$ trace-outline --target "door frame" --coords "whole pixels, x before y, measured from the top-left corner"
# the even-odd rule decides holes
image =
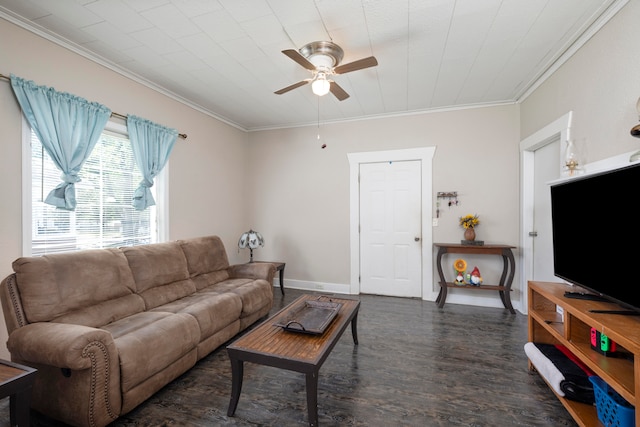
[[[404,161],[419,160],[421,164],[421,210],[422,214],[421,225],[422,294],[422,300],[435,301],[437,294],[433,289],[433,256],[432,252],[433,242],[432,217],[432,165],[436,147],[421,147],[417,148],[371,152],[349,153],[347,155],[350,166],[350,262],[350,294],[360,294],[360,288],[360,197],[359,172],[361,163],[373,163],[393,161]]]
[[[531,135],[520,142],[521,160],[521,222],[520,229],[521,233],[520,242],[521,251],[520,270],[520,312],[527,314],[528,300],[528,281],[533,279],[533,251],[532,238],[527,234],[533,229],[534,221],[534,211],[535,151],[540,148],[559,139],[560,159],[562,159],[562,152],[570,133],[573,111],[569,112]],[[562,168],[559,163],[558,168]]]

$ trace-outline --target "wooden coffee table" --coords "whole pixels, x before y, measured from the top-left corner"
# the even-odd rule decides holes
[[[0,360],[0,399],[10,396],[10,426],[27,427],[30,425],[30,395],[37,371],[36,369],[8,361],[4,360]]]
[[[309,426],[318,426],[317,399],[318,371],[350,322],[354,342],[357,346],[357,315],[361,301],[314,295],[303,295],[252,331],[241,337],[227,347],[232,369],[232,393],[227,415],[233,416],[237,407],[242,387],[243,371],[243,361],[251,362],[303,373],[306,377],[307,405],[309,422]],[[322,334],[314,335],[304,333],[287,331],[282,327],[274,325],[288,318],[293,310],[299,309],[300,305],[313,300],[334,302],[342,304],[336,316]]]

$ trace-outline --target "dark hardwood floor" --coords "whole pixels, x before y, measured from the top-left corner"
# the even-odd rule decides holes
[[[366,295],[340,296],[362,300],[358,320],[359,345],[355,346],[347,330],[321,369],[318,388],[319,425],[324,426],[572,426],[577,425],[538,374],[529,373],[523,346],[527,340],[527,318],[521,314],[512,315],[506,309],[486,308],[448,304],[439,310],[435,303],[420,300]],[[130,413],[113,422],[111,427],[146,426],[308,426],[304,375],[245,362],[243,389],[235,416],[231,418],[226,416],[231,390],[231,367],[224,345]],[[274,313],[304,292],[288,288],[284,297],[274,288]],[[9,427],[9,399],[0,400],[0,427]],[[62,425],[32,412],[32,426],[57,427]]]

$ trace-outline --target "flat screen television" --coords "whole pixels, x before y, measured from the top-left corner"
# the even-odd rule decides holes
[[[640,184],[640,163],[625,167],[578,177],[551,185],[551,206],[554,271],[555,276],[605,298],[627,309],[640,313],[640,246],[634,231],[640,228],[640,212],[635,205],[636,186]],[[577,288],[576,292],[585,292]]]

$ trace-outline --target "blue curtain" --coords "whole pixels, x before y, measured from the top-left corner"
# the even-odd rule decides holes
[[[111,110],[104,106],[67,93],[58,92],[45,86],[38,86],[32,81],[28,81],[11,74],[11,85],[26,118],[52,160],[62,172],[61,178],[63,182],[50,192],[44,202],[68,211],[76,208],[75,183],[80,181],[78,174],[83,164],[94,148],[111,114]]]
[[[150,190],[154,183],[153,181],[156,175],[163,169],[167,162],[170,154],[177,139],[178,134],[177,130],[165,127],[147,120],[131,115],[127,115],[127,127],[132,147],[133,154],[136,164],[142,173],[143,179],[134,193],[132,206],[138,210],[143,210],[149,206],[155,205],[155,201]]]

